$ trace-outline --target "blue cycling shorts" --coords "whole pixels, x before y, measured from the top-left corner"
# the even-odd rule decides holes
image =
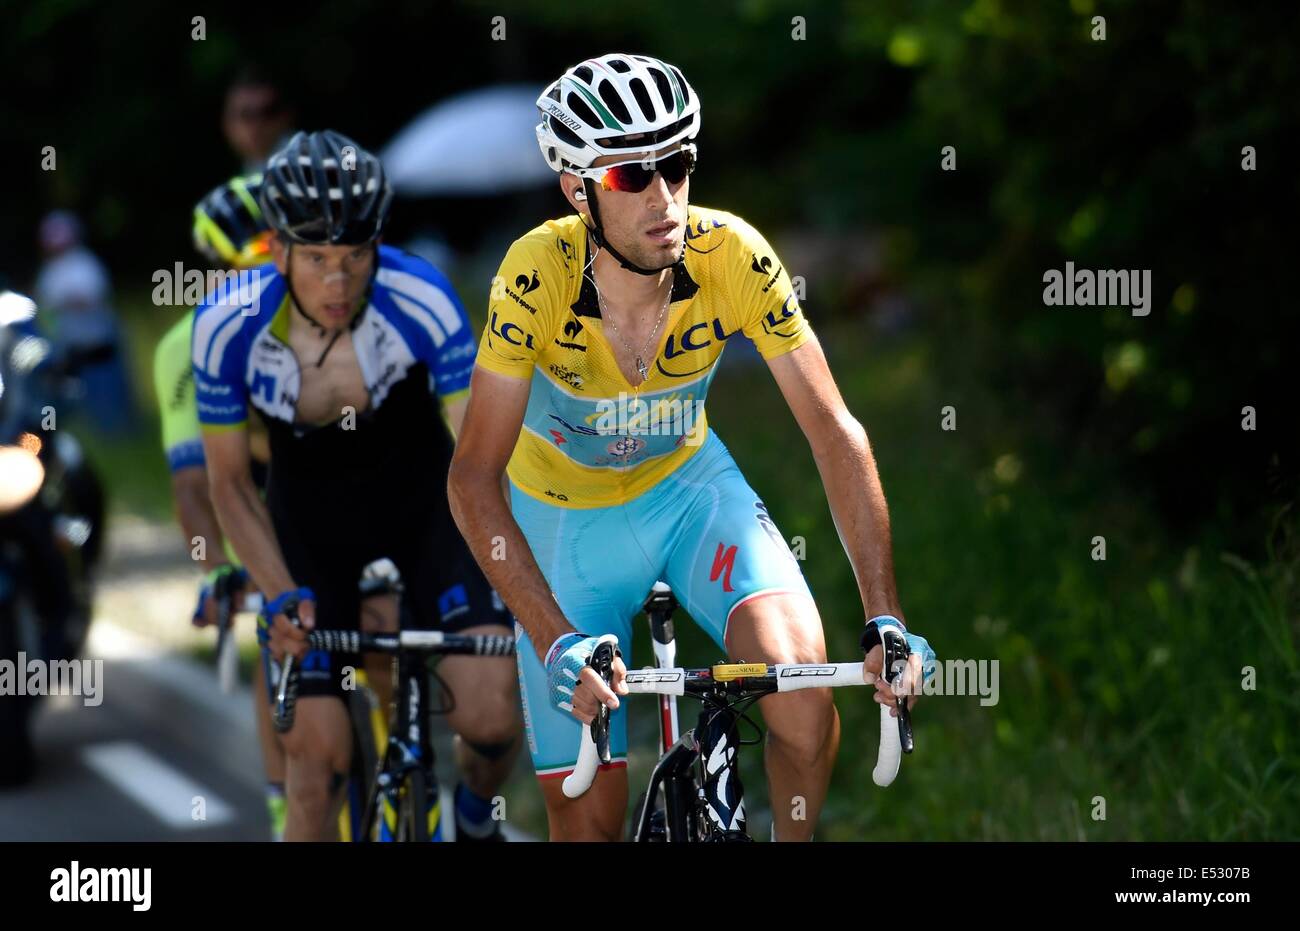
[[[812,597],[799,565],[757,494],[752,490],[721,440],[711,430],[701,450],[641,496],[616,506],[585,509],[565,508],[545,503],[511,486],[512,512],[564,614],[577,630],[590,635],[616,634],[625,660],[632,656],[632,623],[657,580],[666,582],[684,608],[725,652],[728,620],[738,604],[777,592]],[[550,705],[546,673],[528,636],[517,623],[519,673],[526,731],[533,763],[539,778],[561,777],[571,771],[576,760],[582,726],[573,716]],[[627,749],[626,700],[610,718],[611,766],[625,765]]]

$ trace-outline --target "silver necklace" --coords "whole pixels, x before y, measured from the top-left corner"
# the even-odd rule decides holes
[[[607,312],[608,306],[596,282],[594,265],[591,270],[591,277],[602,311],[602,320],[608,324],[625,348],[627,352],[634,355],[635,366],[642,383],[648,378],[648,365],[644,358],[645,353],[658,333],[669,305],[672,291],[671,282],[655,327],[639,353],[635,353]]]

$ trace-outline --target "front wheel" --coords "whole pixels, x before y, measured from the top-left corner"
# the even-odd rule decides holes
[[[406,783],[399,809],[397,842],[424,843],[429,841],[427,794],[427,789],[423,771],[413,768],[406,776]]]

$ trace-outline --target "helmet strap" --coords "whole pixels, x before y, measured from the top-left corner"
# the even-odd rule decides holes
[[[587,196],[586,201],[590,209],[593,225],[588,227],[590,233],[597,247],[607,252],[619,263],[622,268],[643,276],[652,276],[657,275],[665,269],[646,269],[631,262],[609,243],[603,233],[596,193],[595,183],[589,178],[583,178],[584,190]],[[678,262],[683,257],[679,255]]]
[[[293,285],[291,270],[291,258],[293,243],[289,242],[286,252],[286,270],[285,279],[291,303],[300,315],[315,329],[324,334],[331,331],[312,317],[304,310],[296,295]],[[372,245],[373,252],[372,271],[360,308],[369,303],[379,262],[377,239]],[[334,330],[327,344],[316,362],[316,368],[320,368],[329,352],[342,334],[344,328],[340,327]],[[345,328],[354,331],[359,324],[362,315],[359,308]]]

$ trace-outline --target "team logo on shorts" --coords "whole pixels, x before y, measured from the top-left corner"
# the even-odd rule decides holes
[[[646,441],[635,437],[620,437],[607,445],[607,452],[611,455],[621,457],[631,456],[638,452],[646,446]]]

